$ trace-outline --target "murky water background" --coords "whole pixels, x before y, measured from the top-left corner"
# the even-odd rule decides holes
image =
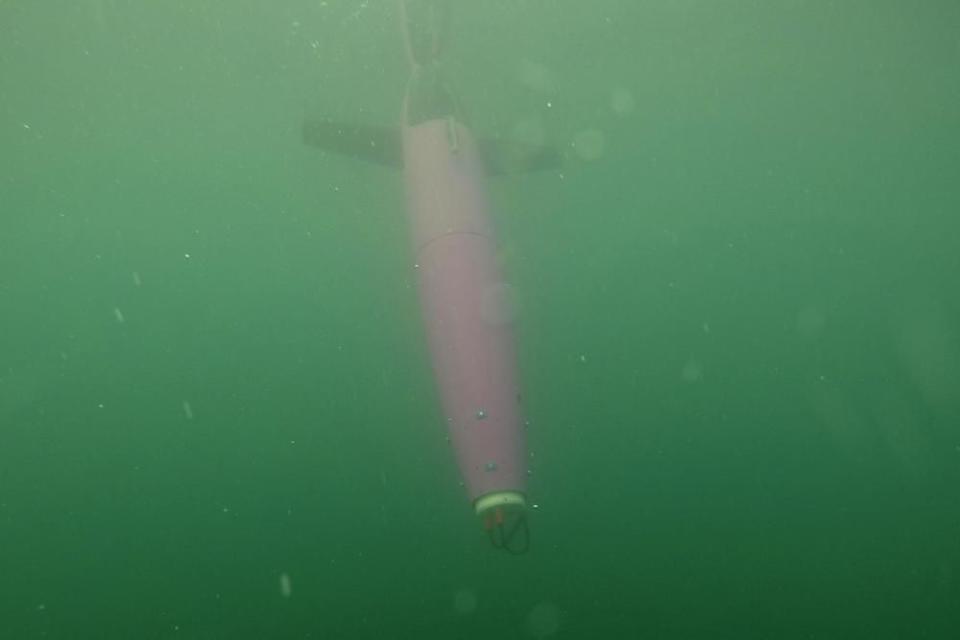
[[[556,146],[568,159],[562,171],[501,178],[490,184],[518,330],[532,451],[533,550],[520,559],[491,551],[458,486],[424,352],[397,174],[302,146],[299,126],[309,114],[374,124],[396,123],[406,75],[392,1],[0,1],[0,636],[14,638],[948,638],[960,624],[960,270],[957,4],[952,2],[530,1],[453,2],[449,65],[477,133]]]

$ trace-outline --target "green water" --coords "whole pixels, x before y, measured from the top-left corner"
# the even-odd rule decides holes
[[[957,2],[658,0],[453,1],[449,67],[477,132],[551,143],[568,157],[563,171],[504,178],[491,183],[504,266],[517,290],[520,355],[531,450],[532,551],[520,558],[492,551],[458,484],[423,344],[397,174],[302,146],[299,125],[310,114],[375,124],[397,123],[406,74],[392,1],[0,0],[0,638],[787,638],[955,638],[960,630],[960,55]]]

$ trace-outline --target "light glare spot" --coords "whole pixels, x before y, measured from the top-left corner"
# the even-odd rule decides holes
[[[494,326],[504,326],[510,324],[515,319],[517,312],[517,298],[511,286],[507,283],[498,283],[487,288],[482,294],[480,308],[481,317],[486,324]]]

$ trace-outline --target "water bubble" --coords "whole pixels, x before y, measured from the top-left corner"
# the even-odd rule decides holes
[[[529,89],[533,91],[544,93],[552,93],[556,91],[556,74],[548,67],[542,64],[528,59],[523,59],[517,67],[517,75],[521,83]]]
[[[689,383],[693,383],[699,381],[703,376],[703,368],[702,364],[694,359],[690,359],[684,366],[681,372],[683,380]]]
[[[511,128],[510,135],[511,140],[536,148],[542,148],[548,142],[548,137],[546,129],[542,120],[536,117],[530,117],[515,121]]]
[[[823,331],[826,321],[825,314],[819,309],[815,307],[806,307],[799,312],[797,319],[797,328],[799,332],[804,338],[813,339],[819,336]]]
[[[560,629],[560,609],[555,605],[548,602],[542,602],[533,607],[526,617],[525,626],[529,634],[536,638],[544,638],[554,634]]]
[[[575,134],[572,145],[576,153],[582,160],[589,161],[597,160],[604,155],[606,142],[604,133],[596,129],[587,129]]]
[[[476,594],[471,589],[459,589],[454,596],[454,608],[457,613],[464,615],[473,613],[476,610],[478,601]]]
[[[613,90],[610,101],[610,106],[614,113],[620,116],[626,116],[632,113],[635,108],[635,99],[630,91],[622,87],[618,87]]]

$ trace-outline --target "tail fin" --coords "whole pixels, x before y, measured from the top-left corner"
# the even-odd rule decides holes
[[[327,119],[313,119],[305,122],[302,129],[303,140],[306,144],[323,150],[353,157],[375,164],[395,169],[403,169],[403,155],[399,129],[368,125],[348,124]],[[488,176],[516,175],[530,172],[559,169],[563,162],[561,154],[554,147],[532,145],[513,141],[481,139],[478,144]]]
[[[357,158],[377,164],[397,169],[402,168],[403,162],[399,130],[369,125],[346,124],[324,119],[313,119],[305,122],[302,129],[303,141],[308,145],[329,151]]]

